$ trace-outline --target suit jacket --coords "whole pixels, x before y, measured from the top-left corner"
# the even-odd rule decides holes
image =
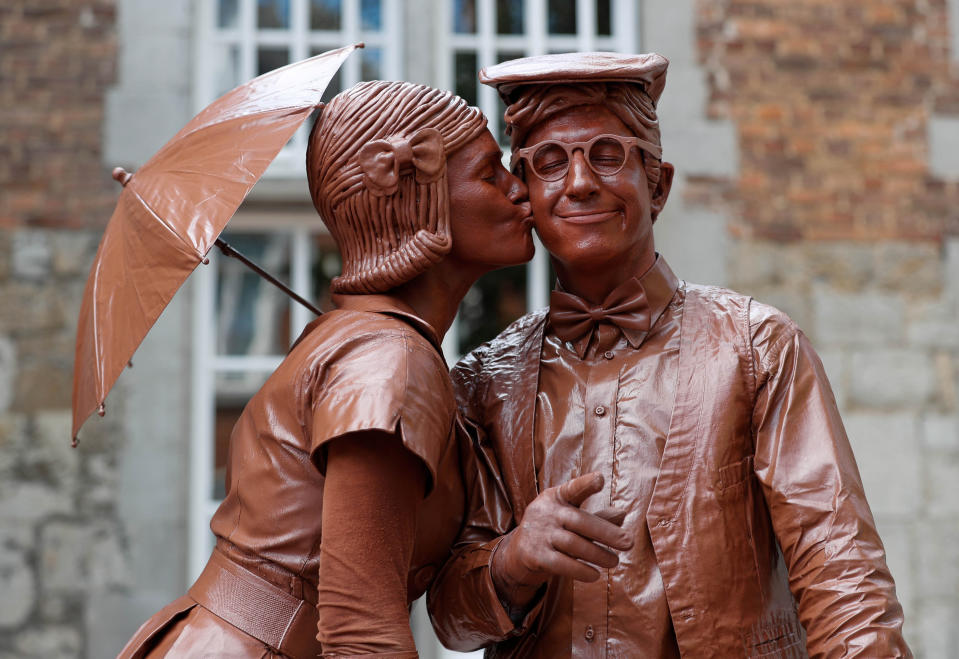
[[[676,294],[683,295],[677,393],[659,474],[646,516],[680,651],[688,657],[911,657],[901,634],[902,612],[841,420],[821,363],[802,332],[781,312],[724,289],[684,284]],[[521,318],[494,340],[465,357],[452,372],[459,405],[473,436],[474,460],[466,475],[472,506],[453,555],[430,590],[430,610],[440,639],[451,648],[465,650],[488,646],[487,657],[611,656],[594,647],[544,647],[536,641],[543,606],[549,604],[552,583],[524,620],[514,625],[499,601],[489,573],[490,558],[502,535],[513,529],[536,494],[533,461],[534,406],[546,313],[542,311]]]

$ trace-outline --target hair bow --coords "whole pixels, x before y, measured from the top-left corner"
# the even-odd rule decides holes
[[[407,137],[392,137],[373,141],[363,146],[358,153],[358,163],[364,174],[364,181],[372,193],[378,196],[386,196],[396,193],[401,170],[412,164],[417,182],[428,183],[435,181],[442,175],[445,165],[445,152],[441,132],[432,128],[424,128]]]

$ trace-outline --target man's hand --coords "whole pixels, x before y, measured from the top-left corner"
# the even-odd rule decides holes
[[[633,539],[620,528],[625,513],[610,511],[593,514],[579,508],[586,498],[602,490],[605,480],[599,472],[595,472],[571,480],[564,484],[544,491],[529,505],[519,526],[506,535],[495,551],[491,566],[491,577],[498,593],[510,609],[520,609],[528,605],[540,587],[552,576],[565,576],[579,581],[592,582],[601,576],[595,566],[610,569],[618,564],[618,556],[602,545],[619,550],[627,550],[633,546]]]

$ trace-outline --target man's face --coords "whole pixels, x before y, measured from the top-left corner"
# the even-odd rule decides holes
[[[664,194],[658,190],[656,203],[651,202],[642,157],[638,148],[630,148],[624,167],[616,174],[599,176],[591,170],[582,151],[574,151],[566,176],[556,181],[543,181],[525,167],[536,230],[559,270],[588,270],[613,267],[622,268],[631,275],[642,273],[638,269],[652,264],[655,255],[652,229],[654,214],[662,207],[669,186],[667,181]],[[603,133],[631,137],[633,133],[611,112],[603,106],[578,106],[551,118],[529,133],[524,146],[532,146],[542,141],[583,142]]]

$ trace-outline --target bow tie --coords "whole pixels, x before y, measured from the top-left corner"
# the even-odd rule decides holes
[[[593,306],[577,296],[560,291],[551,292],[549,316],[553,329],[558,337],[564,341],[571,343],[580,358],[584,357],[591,338],[600,323],[608,323],[620,328],[627,340],[634,348],[639,346],[650,327],[650,311],[643,286],[637,278],[633,277],[622,284],[609,294],[601,305]]]

